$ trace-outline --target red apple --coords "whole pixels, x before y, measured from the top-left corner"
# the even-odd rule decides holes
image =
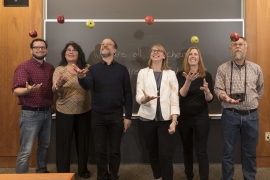
[[[33,38],[37,37],[37,32],[34,30],[30,30],[29,35],[29,36]]]
[[[154,23],[154,18],[153,17],[149,15],[150,16],[146,16],[145,19],[146,23],[150,25]]]
[[[59,16],[58,14],[57,21],[58,23],[63,24],[64,22],[64,17],[61,13]]]
[[[234,32],[230,35],[231,42],[232,41],[238,41],[239,40],[239,36],[238,33]]]

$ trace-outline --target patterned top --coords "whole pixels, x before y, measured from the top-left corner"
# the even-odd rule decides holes
[[[258,106],[258,100],[262,97],[264,85],[264,81],[262,71],[259,65],[252,62],[245,60],[245,66],[243,66],[239,69],[233,61],[232,86],[231,89],[232,94],[237,93],[245,93],[245,74],[246,76],[246,92],[245,101],[237,104],[230,104],[226,102],[222,101],[221,104],[223,108],[234,108],[240,110],[247,110],[256,109]],[[220,94],[225,93],[229,95],[230,93],[231,70],[231,61],[229,61],[219,66],[217,72],[214,90],[218,98]],[[246,73],[245,71],[246,68]]]
[[[60,66],[55,69],[55,71],[53,75],[53,82],[55,82],[60,74],[68,78],[68,81],[64,84],[62,88],[59,89],[58,94],[58,98],[56,102],[56,107],[57,111],[58,111],[65,114],[79,114],[84,113],[90,110],[91,108],[91,91],[89,90],[84,90],[79,84],[77,75],[72,73],[68,71],[66,66]],[[84,68],[87,69],[91,65],[88,65]]]
[[[14,73],[14,78],[13,83],[12,92],[17,88],[25,88],[26,86],[26,82],[30,83],[29,84],[29,85],[38,84],[42,83],[42,86],[38,90],[31,93],[23,96],[19,96],[19,103],[17,104],[27,106],[34,108],[39,107],[44,107],[49,106],[53,104],[52,80],[53,73],[54,71],[54,67],[50,64],[44,61],[42,64],[33,58],[29,60],[24,62],[17,67]]]

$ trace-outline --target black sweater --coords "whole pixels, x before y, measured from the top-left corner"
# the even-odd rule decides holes
[[[89,67],[89,72],[87,72],[86,77],[78,80],[80,85],[86,90],[92,89],[92,109],[97,112],[102,113],[111,113],[119,111],[122,111],[124,105],[125,107],[125,118],[131,119],[132,113],[132,94],[130,80],[128,71],[126,67],[114,61],[109,65],[103,62],[98,63]]]
[[[199,89],[201,88],[199,87],[203,86],[203,78],[201,78],[199,77],[191,83],[189,90],[186,96],[184,97],[180,95],[179,101],[180,105],[180,114],[192,115],[201,114],[199,113],[205,110],[208,109],[208,105],[206,100],[205,99],[204,91]],[[207,84],[208,82],[208,87],[214,99],[213,88],[212,77],[210,73],[207,72],[205,77]],[[186,80],[187,79],[183,76],[182,75],[182,71],[181,71],[177,73],[177,77],[179,85],[179,89],[181,89],[183,86]],[[209,100],[210,103],[213,99],[210,102]]]

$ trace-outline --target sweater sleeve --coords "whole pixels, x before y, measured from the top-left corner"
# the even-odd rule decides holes
[[[78,81],[81,87],[86,90],[89,90],[93,88],[93,79],[94,81],[93,73],[91,67],[91,65],[88,69],[89,71],[87,73],[85,78],[78,78]]]
[[[130,79],[129,74],[127,68],[125,68],[125,72],[124,85],[124,90],[125,106],[125,118],[127,119],[131,119],[132,115],[133,102],[132,101],[132,93]]]

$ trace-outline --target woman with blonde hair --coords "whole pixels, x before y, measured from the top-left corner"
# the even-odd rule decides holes
[[[159,44],[152,45],[150,57],[148,63],[148,67],[140,70],[137,78],[136,101],[141,105],[138,113],[142,130],[146,143],[153,175],[156,180],[173,180],[173,167],[172,160],[175,148],[175,134],[177,122],[177,118],[180,114],[179,110],[178,83],[176,77],[175,72],[171,70],[168,65],[168,59],[166,51],[163,46]]]
[[[213,92],[212,77],[210,73],[206,71],[202,58],[200,51],[197,47],[190,47],[187,51],[183,63],[183,70],[177,73],[177,77],[179,85],[180,101],[180,108],[181,114],[178,118],[179,125],[178,127],[180,134],[183,146],[184,163],[185,167],[185,172],[187,180],[192,180],[194,176],[193,169],[193,144],[195,144],[195,149],[198,160],[199,168],[199,175],[201,180],[208,180],[209,172],[209,164],[207,150],[207,144],[210,127],[208,105],[213,99]]]

